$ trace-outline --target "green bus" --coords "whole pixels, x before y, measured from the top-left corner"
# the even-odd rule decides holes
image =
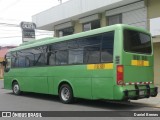
[[[154,86],[153,63],[153,46],[151,40],[151,34],[144,29],[122,24],[118,24],[80,33],[57,38],[48,38],[25,43],[16,48],[11,49],[6,55],[4,82],[4,88],[13,90],[14,94],[18,95],[22,92],[31,92],[47,94],[58,95],[63,103],[72,103],[75,98],[80,98],[96,100],[98,99],[103,100],[115,100],[119,101],[155,97],[158,93],[158,88]]]

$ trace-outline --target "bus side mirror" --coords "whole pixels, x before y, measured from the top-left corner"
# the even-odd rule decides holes
[[[3,66],[7,67],[6,66],[6,61],[4,61],[2,62]]]
[[[2,61],[4,62],[2,63],[4,67],[4,72],[9,72],[10,68],[7,68],[7,62],[6,61]]]
[[[10,68],[4,68],[4,72],[9,72]]]

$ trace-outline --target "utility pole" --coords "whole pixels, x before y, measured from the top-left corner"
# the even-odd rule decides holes
[[[62,0],[57,0],[61,3],[59,4],[62,4]]]

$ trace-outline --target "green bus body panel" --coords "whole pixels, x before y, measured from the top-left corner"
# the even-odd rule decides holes
[[[133,67],[129,66],[125,66],[124,69],[124,74],[125,72],[124,77],[125,82],[153,82],[153,75],[152,70],[153,72],[153,67],[139,67],[131,66]]]
[[[97,96],[94,98],[107,98],[110,96],[112,99],[113,95],[111,91],[108,96],[107,93],[112,90],[113,79],[111,78],[113,75],[113,70],[87,70],[87,66],[85,65],[73,65],[71,66],[57,66],[43,67],[25,68],[21,68],[21,70],[17,69],[11,69],[7,76],[5,76],[5,88],[11,89],[11,86],[12,80],[17,80],[21,87],[21,91],[26,91],[40,93],[53,94],[57,95],[58,93],[58,87],[60,83],[64,81],[69,83],[73,90],[75,98],[76,97],[91,99],[92,99],[93,96]],[[107,92],[102,92],[105,91]]]
[[[122,39],[119,40],[122,40],[122,53],[121,51],[122,55],[122,59],[121,64],[124,65],[124,81],[125,83],[132,82],[153,82],[154,78],[153,67],[153,44],[152,47],[152,53],[150,55],[146,54],[133,53],[127,52],[124,51],[123,47],[123,36],[121,36]],[[146,56],[147,61],[149,62],[149,66],[135,66],[131,65],[131,61],[134,60],[134,56],[138,57],[142,62],[144,56],[145,58]],[[137,29],[136,28],[132,28],[126,27],[121,30],[128,29],[133,30],[137,30]],[[149,35],[151,34],[143,31],[144,30],[139,29],[138,30],[138,31],[144,33],[149,34]],[[123,35],[122,32],[121,35]]]
[[[20,85],[20,90],[25,91],[58,95],[58,89],[59,85],[63,82],[67,82],[72,87],[74,96],[79,98],[94,99],[102,99],[119,100],[123,100],[125,96],[124,95],[124,90],[135,90],[135,85],[127,85],[125,86],[121,85],[117,85],[116,81],[117,77],[116,75],[117,73],[116,66],[117,68],[116,60],[116,56],[120,56],[119,64],[124,66],[124,83],[133,82],[146,82],[153,81],[153,54],[149,55],[142,55],[134,53],[128,53],[123,50],[123,36],[122,32],[124,28],[127,29],[131,29],[144,32],[144,30],[139,28],[132,27],[127,25],[112,25],[114,26],[105,27],[85,32],[80,33],[59,38],[50,39],[44,39],[44,41],[36,42],[31,42],[31,44],[24,44],[16,48],[10,50],[10,52],[17,51],[38,46],[45,45],[61,41],[71,40],[77,38],[97,34],[111,31],[115,31],[114,40],[113,69],[97,69],[91,70],[87,69],[87,65],[75,65],[53,66],[36,67],[24,68],[11,68],[9,72],[5,73],[4,78],[4,85],[5,89],[12,89],[12,81],[17,80]],[[143,56],[147,56],[147,60],[149,61],[149,66],[131,66],[131,60],[133,60],[133,55]],[[134,92],[130,92],[129,95],[134,96],[137,94]],[[154,84],[149,84],[150,88],[154,88]],[[146,89],[145,86],[139,86],[139,88]],[[151,92],[155,92],[152,89]],[[148,32],[145,33],[149,34]]]
[[[125,83],[132,82],[153,82],[154,78],[153,67],[153,55],[138,55],[136,54],[126,53],[124,51],[122,63],[124,66],[124,77]],[[147,56],[147,61],[149,62],[149,66],[135,66],[131,65],[131,61],[133,60],[133,56],[136,55],[140,57],[141,59],[142,57],[143,56]]]
[[[114,83],[113,78],[92,78],[92,89],[93,99],[113,99],[113,85]]]

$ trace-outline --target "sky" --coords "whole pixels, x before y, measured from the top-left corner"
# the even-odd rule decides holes
[[[0,0],[0,46],[14,45],[17,46],[22,43],[22,34],[20,26],[19,28],[20,22],[24,21],[28,22],[32,22],[32,16],[38,13],[60,4],[60,1],[58,0]],[[53,35],[53,31],[50,31],[36,30],[36,39],[47,37],[52,37]],[[63,3],[69,1],[67,0],[62,0]]]

